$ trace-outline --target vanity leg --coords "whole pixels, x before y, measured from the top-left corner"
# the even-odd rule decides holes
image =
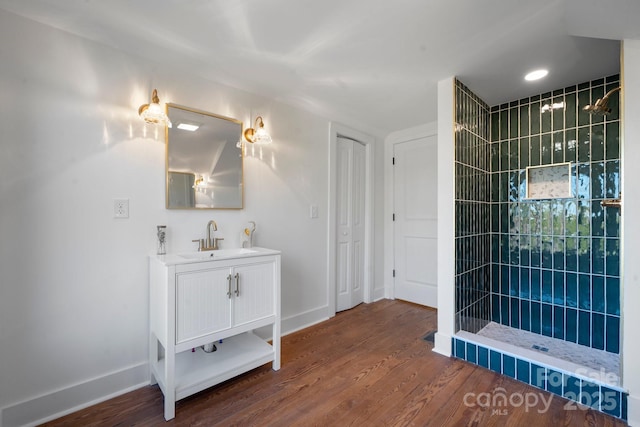
[[[280,279],[281,275],[280,256],[276,257],[274,276],[274,285],[275,317],[276,319],[273,325],[272,345],[274,350],[274,359],[272,365],[272,369],[278,371],[281,366],[281,291]]]
[[[153,372],[157,369],[158,357],[158,342],[155,334],[151,331],[149,342],[149,381],[151,386],[157,384],[157,380]]]
[[[273,325],[273,335],[272,344],[274,351],[274,359],[272,365],[272,369],[276,371],[280,369],[281,365],[281,341],[280,322],[276,321]]]
[[[175,376],[175,352],[171,349],[167,349],[165,356],[165,370],[164,374],[166,381],[164,400],[164,417],[167,422],[175,417]]]

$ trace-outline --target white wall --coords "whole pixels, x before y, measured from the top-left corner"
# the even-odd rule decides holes
[[[177,67],[169,69],[109,48],[0,11],[0,139],[0,360],[0,424],[7,426],[41,419],[147,382],[148,281],[147,254],[155,248],[155,225],[168,225],[168,251],[194,250],[192,239],[203,237],[207,220],[216,219],[224,247],[238,247],[240,231],[248,219],[257,221],[256,244],[282,250],[282,307],[284,332],[327,317],[327,275],[328,119],[190,75]],[[140,121],[136,111],[140,104],[148,102],[152,89],[157,87],[161,102],[173,102],[243,120],[248,126],[251,116],[262,115],[275,143],[245,159],[245,209],[238,211],[169,211],[164,208],[164,133]],[[130,199],[130,219],[113,219],[113,202],[117,197]],[[375,248],[375,289],[382,289],[382,244]],[[319,205],[320,219],[309,219],[309,205]],[[382,223],[375,226],[375,241],[382,242]],[[380,219],[383,206],[381,196],[374,203]],[[376,167],[381,167],[382,150],[376,156]],[[382,189],[382,179],[378,173],[375,185]]]
[[[640,311],[637,306],[640,301],[640,237],[640,223],[637,218],[640,211],[640,171],[638,167],[640,163],[640,107],[640,40],[625,40],[623,46],[623,94],[622,98],[623,102],[622,187],[623,198],[622,213],[622,276],[623,282],[622,305],[622,317],[623,321],[622,340],[623,386],[629,390],[628,407],[628,417],[629,425],[640,425],[640,354],[640,340],[638,340],[638,324],[640,324]]]
[[[455,258],[454,243],[455,239],[454,226],[454,125],[454,99],[455,79],[451,77],[438,82],[438,198],[438,322],[438,330],[435,336],[434,351],[447,356],[451,355],[451,339],[455,332]]]

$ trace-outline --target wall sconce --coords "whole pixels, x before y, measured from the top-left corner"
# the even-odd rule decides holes
[[[264,128],[264,123],[262,117],[258,116],[255,121],[254,128],[249,128],[244,131],[244,136],[246,140],[252,143],[259,145],[264,145],[269,144],[273,141],[271,137]]]
[[[155,124],[165,124],[169,126],[171,125],[170,121],[168,117],[159,103],[159,100],[156,89],[154,89],[152,95],[151,103],[141,105],[138,110],[139,115],[148,123]]]
[[[192,186],[192,188],[196,189],[200,186],[204,184],[204,178],[202,175],[195,177],[194,183]]]

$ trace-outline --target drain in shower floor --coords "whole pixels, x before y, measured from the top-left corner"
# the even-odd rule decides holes
[[[536,345],[532,345],[532,348],[536,350],[538,350],[544,352],[548,352],[549,350],[548,348]]]

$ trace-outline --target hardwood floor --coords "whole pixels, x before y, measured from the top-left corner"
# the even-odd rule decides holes
[[[163,398],[158,386],[148,386],[51,422],[46,426],[251,426],[459,426],[625,426],[624,422],[589,409],[580,408],[561,398],[482,368],[432,352],[432,344],[423,340],[423,336],[436,329],[436,311],[401,301],[383,300],[372,304],[363,304],[322,323],[284,337],[282,344],[282,369],[274,373],[268,364],[241,376],[178,402],[175,419],[165,423],[163,416]],[[503,393],[509,397],[538,398],[537,406],[499,406],[499,399],[494,406],[484,404],[488,399]],[[542,399],[549,403],[547,411]]]

